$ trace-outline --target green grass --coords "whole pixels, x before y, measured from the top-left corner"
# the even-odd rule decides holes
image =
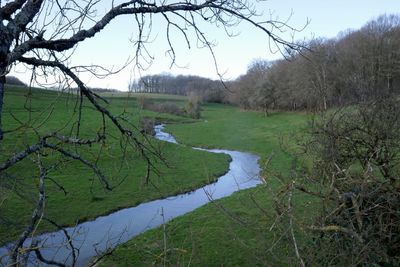
[[[186,101],[187,97],[186,96],[176,95],[164,94],[144,93],[121,92],[120,92],[103,92],[99,94],[105,97],[115,98],[113,97],[120,98],[133,98],[135,99],[141,96],[142,97],[153,100],[168,101],[166,100],[177,101]]]
[[[178,142],[193,146],[216,148],[223,148],[255,153],[260,156],[263,163],[273,152],[273,159],[271,163],[271,168],[282,173],[287,173],[292,158],[286,153],[288,149],[292,152],[296,145],[297,140],[305,128],[308,117],[306,114],[299,113],[281,112],[273,113],[267,117],[261,112],[243,111],[230,105],[208,104],[203,107],[202,118],[201,122],[186,124],[168,124],[166,130],[174,134]]]
[[[160,149],[172,168],[168,168],[160,162],[156,164],[162,175],[151,177],[152,185],[144,185],[145,164],[134,148],[128,146],[125,153],[118,132],[107,120],[107,145],[96,145],[90,148],[71,147],[92,161],[100,155],[98,163],[113,184],[123,183],[112,192],[105,190],[90,170],[76,162],[67,161],[48,151],[42,158],[47,167],[62,159],[62,164],[53,170],[49,176],[64,186],[69,194],[65,195],[52,183],[47,180],[46,216],[65,226],[104,214],[123,207],[132,206],[141,202],[174,194],[196,188],[218,175],[226,171],[228,164],[227,156],[191,150],[188,146],[223,148],[251,152],[261,156],[262,167],[270,154],[274,155],[268,170],[289,176],[292,157],[283,150],[296,151],[296,139],[304,127],[308,116],[300,113],[275,113],[265,118],[264,113],[242,111],[230,105],[204,104],[201,120],[195,121],[190,119],[138,109],[135,97],[123,95],[106,95],[110,102],[109,109],[115,114],[121,115],[130,123],[137,125],[140,117],[145,116],[168,122],[167,131],[173,133],[179,142],[189,146],[177,145],[151,140],[152,144]],[[277,180],[271,178],[268,185],[238,192],[227,198],[222,199],[173,220],[167,224],[165,230],[158,228],[147,232],[119,247],[113,254],[102,261],[103,266],[191,265],[223,266],[242,265],[282,265],[292,262],[288,255],[294,255],[290,242],[279,242],[273,251],[268,250],[279,239],[275,232],[269,230],[274,221],[273,212],[273,191],[279,187]],[[76,96],[35,89],[30,93],[24,88],[7,88],[4,123],[6,130],[17,129],[7,134],[0,147],[0,158],[4,160],[15,152],[37,141],[36,132],[44,133],[58,129],[63,134],[76,129],[75,121],[78,115],[75,107],[78,102]],[[29,220],[32,207],[36,200],[37,170],[32,157],[9,171],[12,176],[5,185],[24,193],[24,198],[3,190],[0,199],[0,218],[12,218],[12,221],[0,220],[0,243],[15,239]],[[101,126],[101,117],[85,101],[82,122],[81,136],[88,137],[96,133]],[[313,213],[307,198],[295,196],[299,213],[306,213],[311,218]],[[184,105],[185,98],[170,96],[145,95],[154,102],[171,101]],[[50,231],[51,227],[43,223],[38,231]]]
[[[118,247],[111,255],[106,257],[99,266],[164,266],[164,261],[169,266],[274,266],[290,266],[295,266],[296,260],[289,257],[294,255],[292,244],[286,241],[276,244],[274,249],[270,251],[271,247],[279,240],[280,236],[276,233],[277,229],[269,230],[274,220],[271,210],[272,196],[264,186],[237,192],[231,196],[206,205],[192,212],[168,222],[166,226],[151,230]],[[299,211],[313,214],[305,203]],[[265,213],[260,210],[261,207]]]
[[[90,147],[76,147],[59,144],[65,148],[80,154],[89,161],[97,161],[98,166],[108,178],[111,184],[118,186],[112,191],[107,191],[90,169],[78,162],[67,159],[49,150],[44,150],[40,157],[45,167],[53,167],[46,181],[46,203],[45,216],[65,226],[106,214],[123,207],[133,206],[139,203],[172,195],[191,190],[209,182],[227,170],[229,158],[225,155],[193,150],[185,146],[166,143],[150,138],[150,143],[161,152],[170,167],[153,157],[160,176],[152,174],[149,185],[145,183],[146,164],[135,148],[121,138],[119,133],[109,120],[107,120],[107,143],[94,145]],[[4,103],[3,118],[3,125],[6,132],[5,137],[0,144],[0,163],[15,153],[38,141],[38,133],[43,134],[56,131],[60,134],[68,134],[77,130],[77,125],[79,98],[72,94],[63,94],[52,91],[36,89],[30,90],[19,87],[7,87]],[[38,169],[34,161],[38,159],[38,155],[33,154],[0,175],[0,244],[15,240],[30,220],[32,209],[37,200]],[[138,109],[135,98],[109,98],[110,106],[104,103],[114,114],[124,118],[127,124],[137,125],[141,116],[154,117],[162,121],[186,122],[188,119],[165,114],[159,114]],[[102,116],[92,108],[91,104],[84,101],[80,132],[81,137],[91,138],[102,126]],[[54,229],[45,223],[41,223],[38,232],[50,231]],[[56,184],[62,185],[68,194],[65,194]]]
[[[264,172],[269,184],[235,193],[229,197],[208,204],[192,212],[177,218],[166,224],[165,229],[161,227],[144,233],[122,245],[102,261],[102,266],[146,266],[155,265],[182,266],[186,265],[203,266],[243,266],[266,265],[270,266],[291,265],[297,262],[295,258],[291,258],[294,254],[292,244],[284,239],[280,239],[279,224],[270,230],[275,220],[274,214],[273,197],[280,186],[278,180],[266,174],[276,172],[288,176],[291,168],[292,157],[281,149],[292,151],[296,151],[296,139],[305,127],[308,115],[299,113],[275,113],[268,117],[261,113],[255,112],[245,112],[231,106],[225,105],[209,104],[205,105],[201,122],[186,124],[169,124],[166,129],[174,134],[179,142],[195,146],[231,149],[252,152],[262,157],[261,165],[274,150],[272,162]],[[307,214],[305,220],[311,220],[315,211],[310,205],[311,198],[300,195],[293,195],[297,214]],[[300,244],[307,240],[299,240]]]

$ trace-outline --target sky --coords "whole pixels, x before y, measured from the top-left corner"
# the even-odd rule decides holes
[[[142,75],[167,72],[172,74],[197,75],[214,79],[218,79],[218,72],[227,80],[234,79],[245,73],[249,64],[256,59],[274,60],[283,57],[279,52],[271,51],[268,38],[265,34],[245,22],[232,29],[235,37],[229,37],[221,27],[199,24],[209,40],[215,43],[214,52],[218,68],[217,72],[212,55],[208,49],[196,47],[195,35],[187,35],[192,40],[190,50],[182,35],[177,32],[171,31],[171,38],[176,54],[176,66],[171,66],[171,60],[167,53],[168,47],[166,40],[166,23],[160,17],[153,17],[147,50],[149,55],[153,59],[151,64],[146,64],[150,57],[142,61],[147,68],[139,72],[133,63],[127,66],[121,71],[102,79],[98,79],[90,75],[80,74],[81,79],[91,87],[111,88],[126,91],[131,80],[136,79]],[[400,14],[400,0],[275,0],[259,2],[257,11],[264,13],[265,17],[286,21],[295,28],[301,29],[306,26],[302,31],[295,34],[294,39],[299,40],[315,38],[334,38],[339,32],[349,29],[359,29],[367,22],[383,14]],[[94,64],[103,66],[114,71],[124,66],[135,54],[135,50],[131,41],[136,39],[137,29],[131,17],[124,17],[116,20],[94,37],[78,46],[70,60],[70,65],[87,65]],[[29,83],[30,74],[21,66],[16,66],[11,74]],[[286,31],[281,35],[288,40],[294,37]],[[99,8],[105,10],[111,1],[105,1],[103,6]]]

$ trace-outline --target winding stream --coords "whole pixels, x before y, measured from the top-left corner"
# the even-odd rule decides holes
[[[127,241],[135,236],[148,230],[157,227],[170,220],[193,210],[207,203],[212,199],[218,199],[230,195],[236,191],[256,186],[260,181],[258,176],[260,169],[258,163],[259,157],[249,153],[219,149],[209,149],[193,148],[214,153],[224,153],[229,155],[232,159],[229,166],[229,171],[215,182],[188,193],[149,202],[141,204],[135,207],[127,208],[117,211],[108,215],[99,217],[92,221],[85,222],[65,229],[72,238],[74,246],[80,250],[76,254],[76,266],[84,266],[92,258],[108,248],[114,247]],[[25,244],[29,244],[33,241],[38,242],[44,248],[40,250],[46,259],[52,259],[59,262],[63,262],[67,265],[72,265],[73,257],[65,235],[61,230],[53,233],[46,233],[26,241]],[[165,125],[156,125],[155,130],[157,139],[173,143],[177,143],[173,136],[163,131]],[[10,244],[0,248],[0,264],[5,266],[8,258],[3,257],[13,245]],[[34,266],[39,264],[35,256],[31,255],[29,259],[29,265]]]

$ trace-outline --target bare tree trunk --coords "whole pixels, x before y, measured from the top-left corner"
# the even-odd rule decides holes
[[[4,90],[5,80],[5,76],[1,76],[0,79],[0,140],[4,139],[3,138],[3,134],[2,117],[3,104]]]

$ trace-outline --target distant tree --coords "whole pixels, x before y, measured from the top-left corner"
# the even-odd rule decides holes
[[[272,88],[274,92],[274,108],[290,110],[325,110],[331,107],[336,107],[369,100],[377,97],[388,92],[400,94],[400,15],[383,15],[369,22],[359,30],[342,32],[337,38],[329,39],[316,39],[301,43],[302,50],[289,51],[286,57],[290,61],[280,60],[269,62],[270,66],[263,70],[265,66],[261,61],[256,61],[251,65],[246,74],[238,78],[233,86],[235,94],[230,94],[230,101],[245,109],[265,109],[265,105]]]
[[[257,89],[261,88],[264,83],[266,79],[266,74],[268,70],[269,62],[262,60],[254,60],[248,67],[247,73],[239,77],[234,84],[232,93],[230,95],[230,100],[234,103],[245,109],[257,109],[257,100],[259,96],[257,93]]]
[[[255,104],[262,109],[262,110],[265,114],[265,116],[269,116],[269,111],[274,109],[276,104],[277,99],[276,98],[276,88],[268,81],[266,81],[260,85],[257,89],[256,94],[256,102]]]
[[[14,76],[6,76],[6,80],[5,83],[11,85],[25,86],[27,85],[16,77]]]
[[[202,100],[209,102],[224,102],[224,90],[225,88],[223,84],[220,80],[214,80],[198,76],[190,75],[182,75],[174,76],[170,74],[159,74],[155,75],[147,75],[142,77],[137,81],[132,82],[130,86],[131,90],[136,92],[159,93],[183,95],[187,95],[193,92],[202,98]]]

